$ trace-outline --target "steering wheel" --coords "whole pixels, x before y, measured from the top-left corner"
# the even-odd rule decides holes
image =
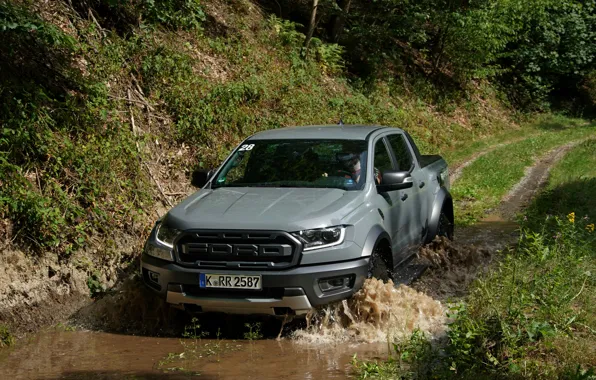
[[[347,177],[353,178],[353,174],[350,172],[346,170],[337,170],[336,173],[340,175],[349,176]]]

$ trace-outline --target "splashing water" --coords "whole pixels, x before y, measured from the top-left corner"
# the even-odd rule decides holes
[[[390,279],[387,283],[374,278],[365,280],[363,287],[350,299],[326,307],[315,312],[307,317],[307,328],[293,332],[293,338],[299,342],[309,344],[323,344],[344,342],[367,343],[392,341],[402,339],[409,336],[415,329],[419,329],[431,337],[439,337],[445,333],[446,325],[446,311],[441,303],[424,294],[404,285],[396,287]]]

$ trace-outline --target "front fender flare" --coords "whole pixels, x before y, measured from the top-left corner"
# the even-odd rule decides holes
[[[362,250],[362,257],[366,257],[371,256],[378,244],[383,240],[387,240],[391,248],[391,239],[389,235],[382,226],[377,224],[372,227],[367,236]]]

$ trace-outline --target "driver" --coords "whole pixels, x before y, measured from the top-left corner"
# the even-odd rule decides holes
[[[347,169],[343,170],[338,170],[338,172],[343,173],[346,179],[352,179],[356,183],[360,182],[361,168],[361,163],[359,155],[360,154],[350,153],[339,158],[343,165]]]

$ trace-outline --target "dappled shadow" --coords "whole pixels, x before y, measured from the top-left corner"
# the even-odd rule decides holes
[[[230,36],[230,27],[217,20],[217,19],[210,14],[206,14],[206,21],[203,26],[204,28],[204,34],[209,37],[212,38],[222,37],[225,38]]]
[[[534,200],[528,209],[528,214],[537,219],[544,219],[549,215],[566,215],[573,211],[579,219],[586,216],[592,221],[596,221],[596,178],[581,178],[574,181],[563,184],[539,194]]]
[[[47,26],[43,21],[22,8],[12,5],[0,5],[0,16],[10,23],[14,23],[14,27],[2,31],[0,35],[0,80],[2,87],[0,94],[0,120],[7,118],[20,107],[20,100],[31,102],[31,98],[38,97],[41,104],[50,103],[54,98],[61,99],[67,97],[69,93],[82,91],[84,87],[83,77],[80,70],[76,69],[72,57],[75,41],[58,30]]]
[[[585,120],[579,119],[557,118],[549,118],[549,119],[541,121],[535,125],[539,129],[551,131],[559,131],[572,128],[581,127],[587,127]],[[596,123],[592,123],[588,126],[596,127]]]
[[[583,228],[589,224],[596,223],[596,178],[578,178],[577,180],[562,184],[552,189],[544,191],[536,197],[527,210],[528,220],[527,224],[529,228],[539,232],[547,228],[556,228],[556,221],[550,216],[558,216],[564,220],[569,213],[575,212],[575,223]],[[596,238],[591,240],[594,252],[596,250]]]
[[[81,18],[91,20],[95,19],[101,28],[113,31],[122,36],[132,34],[134,30],[142,19],[141,8],[136,2],[92,0],[71,0],[71,4],[74,10],[78,13]]]

